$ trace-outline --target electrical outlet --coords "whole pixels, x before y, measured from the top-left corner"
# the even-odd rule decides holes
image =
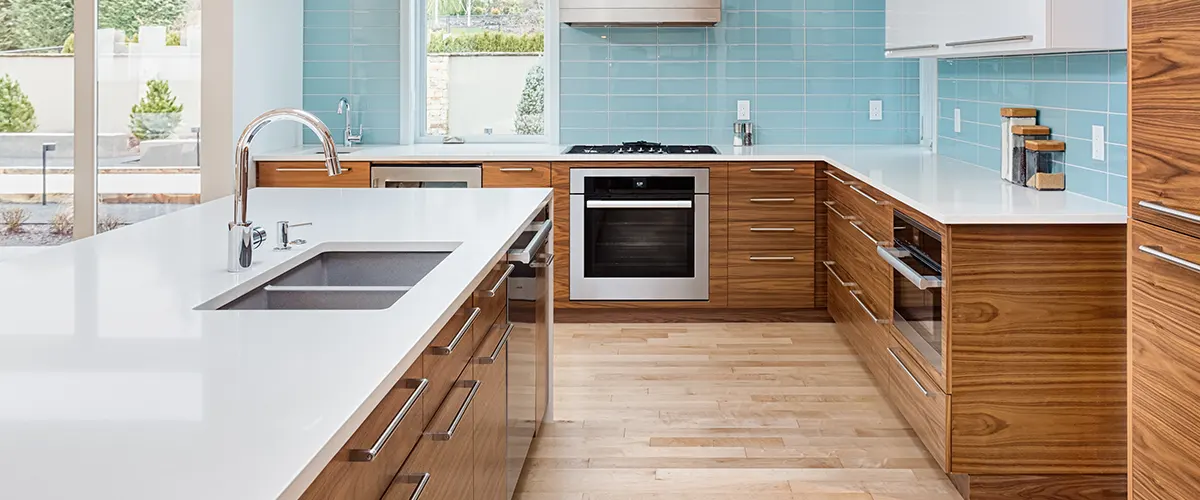
[[[954,133],[961,133],[961,108],[954,108]]]
[[[751,108],[749,100],[738,100],[737,103],[737,120],[751,120]]]
[[[1097,125],[1093,125],[1092,130],[1092,159],[1098,161],[1105,161],[1105,133],[1104,126]]]
[[[871,100],[869,103],[869,121],[881,121],[883,118],[883,104],[882,100]]]

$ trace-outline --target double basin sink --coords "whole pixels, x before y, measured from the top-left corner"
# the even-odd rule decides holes
[[[450,255],[450,251],[327,251],[318,254],[256,288],[214,308],[218,310],[377,310],[389,308]]]

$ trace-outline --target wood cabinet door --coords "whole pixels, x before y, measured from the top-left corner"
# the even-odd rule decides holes
[[[370,162],[342,162],[343,174],[330,177],[322,161],[295,161],[293,162],[257,162],[257,187],[360,188],[370,188]]]
[[[501,316],[492,327],[476,354],[475,376],[481,384],[475,409],[474,446],[474,500],[507,500],[506,482],[507,462],[507,383],[508,357],[507,342],[512,332],[512,327],[505,318]]]
[[[1200,139],[1200,99],[1195,98],[1200,92],[1200,73],[1194,69],[1200,61],[1200,2],[1185,0],[1132,0],[1131,4],[1130,89],[1130,160],[1131,206],[1134,218],[1200,237],[1200,150],[1196,146]]]
[[[420,500],[465,500],[473,498],[474,484],[474,432],[480,384],[478,380],[473,379],[473,365],[468,365],[434,416],[422,437],[384,495],[382,500],[409,500],[420,481],[416,479],[430,474],[419,496]]]
[[[549,162],[491,162],[483,164],[483,187],[488,188],[498,187],[503,188],[524,188],[551,187],[551,170]]]
[[[1130,330],[1131,338],[1130,409],[1131,421],[1131,498],[1137,500],[1200,499],[1200,394],[1196,390],[1200,375],[1200,267],[1200,240],[1137,221],[1132,225]]]

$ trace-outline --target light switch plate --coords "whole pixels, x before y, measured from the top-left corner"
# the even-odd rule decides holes
[[[1093,125],[1092,130],[1092,159],[1098,161],[1105,161],[1105,133],[1104,126],[1097,125]]]
[[[751,109],[749,100],[738,100],[737,103],[737,120],[750,120]]]
[[[883,118],[883,104],[882,100],[871,100],[869,103],[869,121],[881,121]]]
[[[954,133],[961,133],[961,108],[954,108]]]

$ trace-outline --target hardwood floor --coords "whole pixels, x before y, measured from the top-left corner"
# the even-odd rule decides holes
[[[899,413],[888,404],[870,374],[831,324],[555,324],[555,423],[546,425],[534,446],[516,497],[521,500],[957,500],[961,498]]]

